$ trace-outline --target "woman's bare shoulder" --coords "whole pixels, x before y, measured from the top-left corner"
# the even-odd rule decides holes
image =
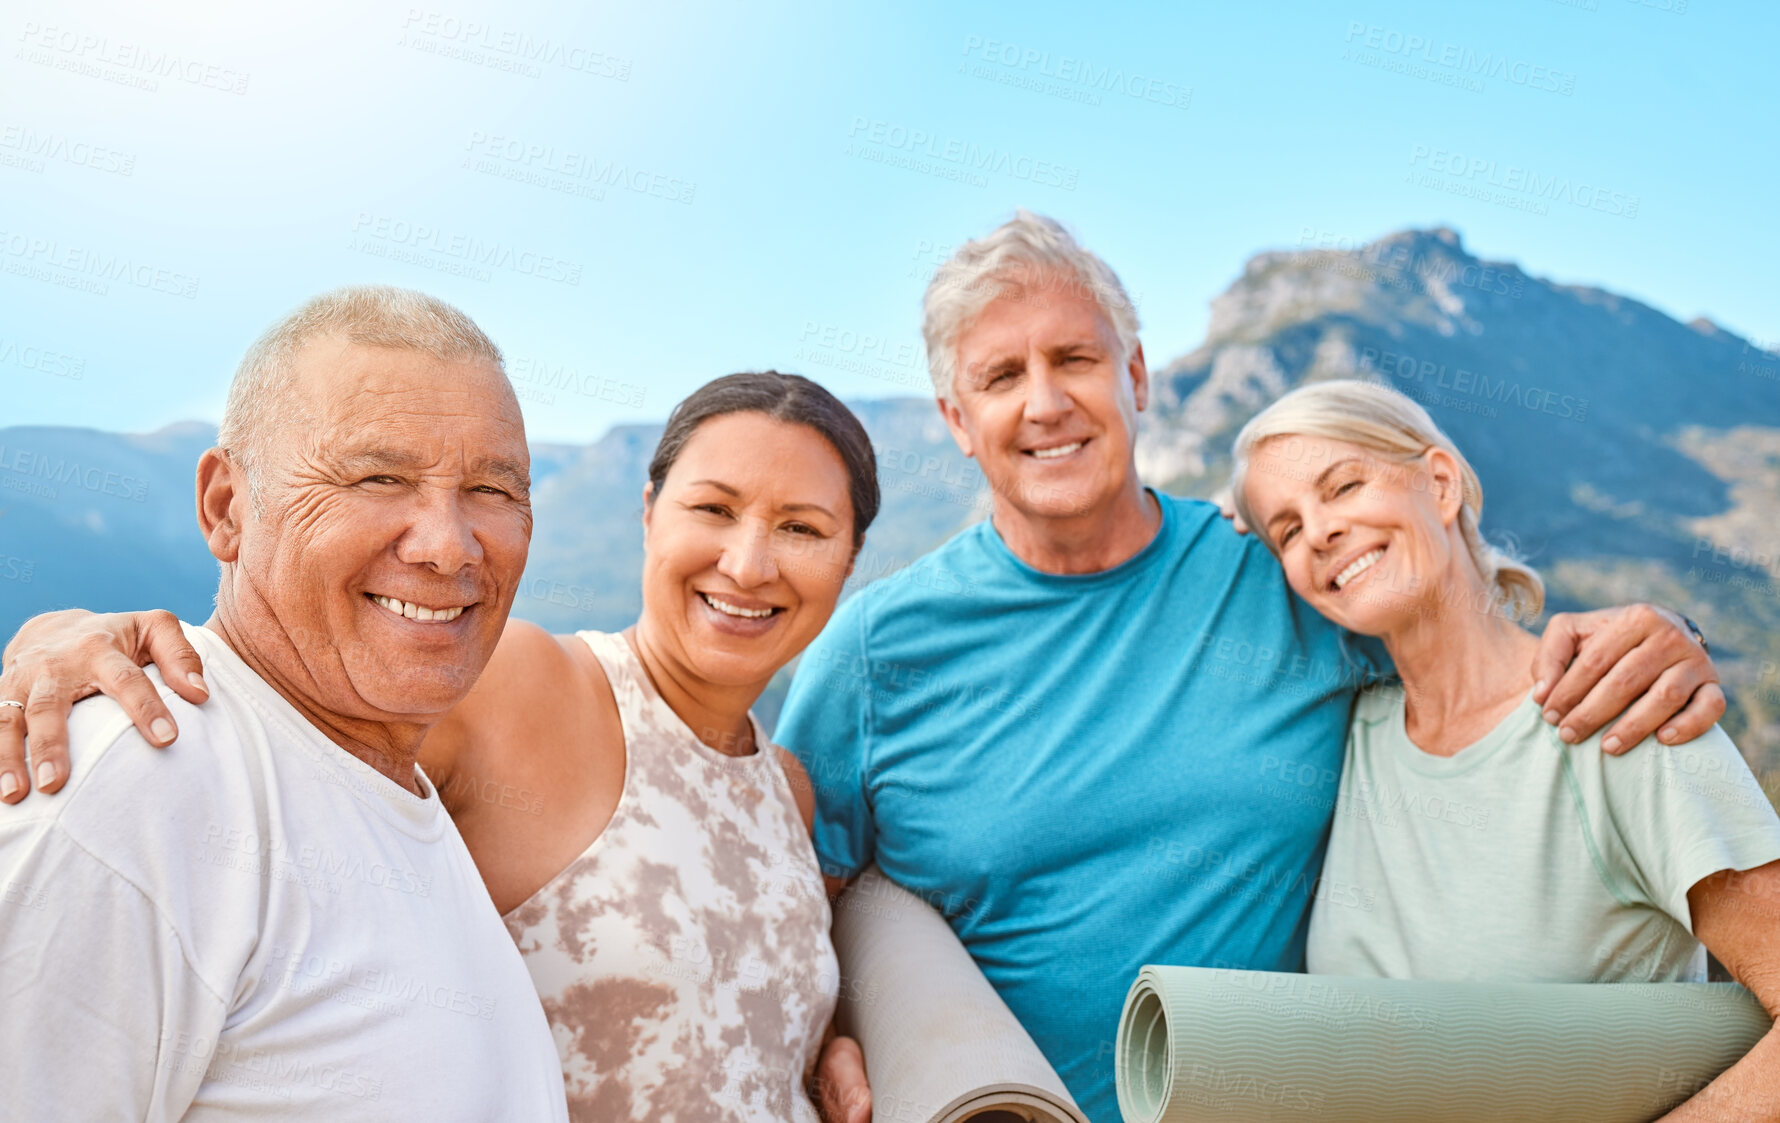
[[[440,788],[452,773],[467,768],[479,774],[496,774],[510,769],[512,754],[533,752],[537,746],[557,743],[569,725],[581,717],[592,683],[561,639],[579,644],[575,636],[558,637],[528,620],[509,619],[493,654],[468,693],[429,734],[421,752],[421,763]]]

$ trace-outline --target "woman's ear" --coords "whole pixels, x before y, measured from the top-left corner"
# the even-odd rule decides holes
[[[1430,447],[1424,455],[1425,468],[1430,484],[1430,489],[1440,511],[1443,524],[1450,525],[1457,521],[1464,502],[1463,474],[1456,459],[1447,450],[1437,447]]]

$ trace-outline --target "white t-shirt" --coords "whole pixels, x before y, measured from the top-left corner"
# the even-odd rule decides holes
[[[326,739],[207,629],[185,628],[204,660],[212,698],[199,708],[160,688],[180,727],[179,741],[164,751],[147,746],[115,703],[99,697],[78,704],[70,723],[72,775],[64,791],[0,809],[0,1115],[37,1122],[106,1120],[567,1121],[561,1068],[538,998],[455,826],[422,775],[423,798],[407,791]]]

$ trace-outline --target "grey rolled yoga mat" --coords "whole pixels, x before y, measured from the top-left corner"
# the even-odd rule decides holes
[[[1753,996],[1736,984],[1498,984],[1371,979],[1146,965],[1130,989],[1116,1038],[1115,1066],[1119,1106],[1127,1123],[1197,1120],[1250,1121],[1315,1120],[1336,1123],[1584,1121],[1614,1123],[1655,1119],[1697,1091],[1756,1044],[1773,1024]]]
[[[836,901],[834,941],[842,975],[838,1030],[859,1040],[865,1058],[876,1119],[912,1123],[1087,1123],[1054,1070],[975,964],[944,918],[933,908],[871,867]]]

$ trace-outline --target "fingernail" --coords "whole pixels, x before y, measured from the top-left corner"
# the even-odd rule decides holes
[[[1555,724],[1559,721],[1560,715],[1554,708],[1548,708],[1543,711],[1543,717],[1546,722],[1550,724]]]
[[[50,761],[40,763],[36,771],[36,779],[37,785],[40,790],[55,782],[57,771],[55,765]]]
[[[1536,682],[1532,692],[1535,699],[1542,700],[1546,689],[1546,682],[1543,680]]]
[[[1560,728],[1560,739],[1567,743],[1574,743],[1576,739],[1575,731],[1568,726]]]
[[[1602,745],[1603,749],[1611,754],[1619,749],[1620,741],[1617,736],[1611,735],[1603,740]]]
[[[11,772],[0,774],[0,799],[9,798],[19,790],[20,782],[17,776]]]
[[[166,718],[157,718],[151,724],[151,733],[158,742],[168,742],[172,740],[175,734],[174,726]]]
[[[188,680],[191,685],[198,690],[207,694],[208,690],[207,684],[201,674],[197,672],[193,672],[188,676]]]
[[[1666,728],[1659,733],[1659,739],[1666,743],[1671,743],[1677,738],[1677,731],[1673,728]]]

